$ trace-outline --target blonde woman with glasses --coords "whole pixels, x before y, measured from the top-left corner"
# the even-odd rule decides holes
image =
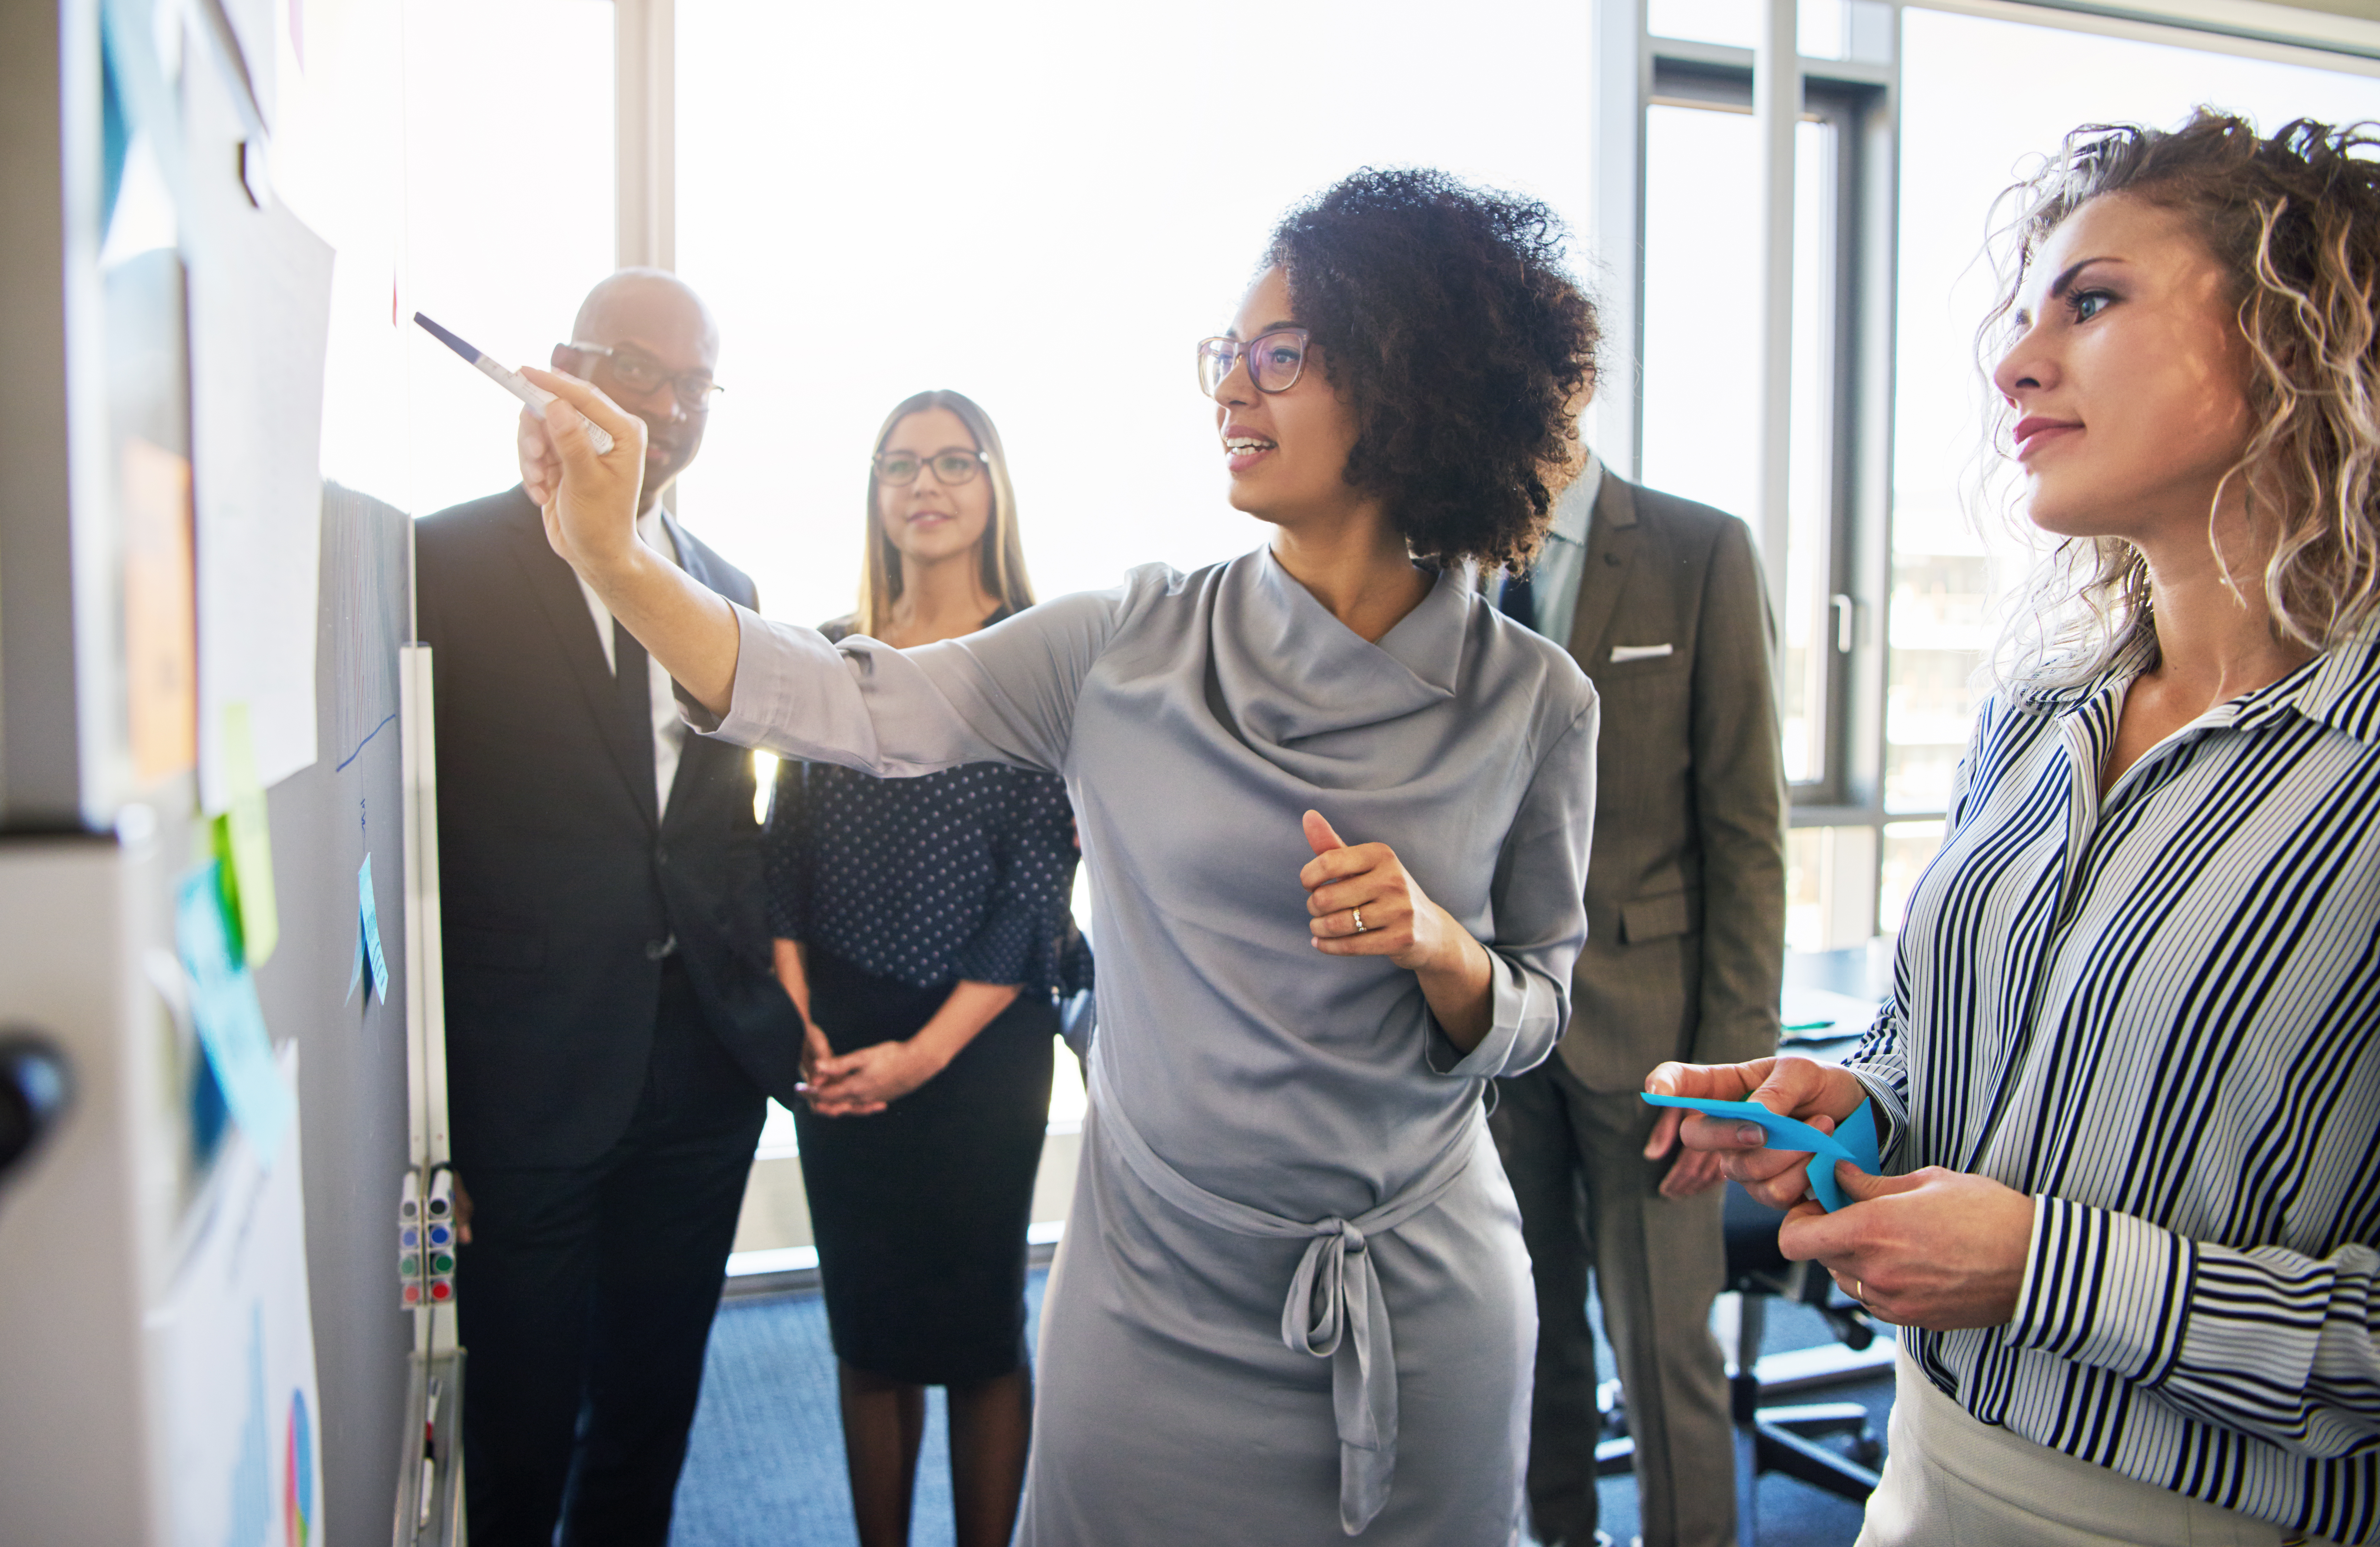
[[[1033,1396],[1024,1336],[1026,1226],[1047,1119],[1058,1017],[1052,998],[1088,987],[1089,959],[1067,915],[1075,862],[1068,794],[1056,775],[994,761],[972,761],[908,779],[879,779],[831,762],[789,760],[781,767],[763,849],[777,974],[808,1020],[800,1156],[834,1350],[850,1489],[862,1547],[906,1543],[929,1385],[946,1386],[957,1547],[1006,1547],[1023,1484]],[[908,397],[885,419],[868,469],[863,578],[856,612],[821,626],[830,641],[865,636],[905,650],[966,637],[1033,605],[1004,451],[991,420],[966,396],[938,390]]]

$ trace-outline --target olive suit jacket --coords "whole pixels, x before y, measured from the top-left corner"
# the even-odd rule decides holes
[[[1761,569],[1743,522],[1709,507],[1633,485],[1606,471],[1597,498],[1568,650],[1597,688],[1604,711],[1592,859],[1585,895],[1590,934],[1574,969],[1572,1027],[1557,1047],[1564,1066],[1591,1091],[1635,1091],[1659,1062],[1728,1063],[1769,1055],[1777,1046],[1785,907],[1785,795],[1772,664],[1775,630]]]

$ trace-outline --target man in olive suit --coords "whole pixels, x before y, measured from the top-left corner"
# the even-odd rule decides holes
[[[1646,1547],[1719,1547],[1734,1541],[1733,1445],[1723,1361],[1706,1322],[1725,1273],[1718,1157],[1685,1150],[1637,1093],[1660,1062],[1732,1063],[1775,1052],[1782,956],[1785,796],[1771,657],[1775,633],[1758,560],[1743,522],[1715,510],[1626,482],[1590,457],[1584,476],[1558,502],[1555,528],[1534,571],[1502,583],[1502,609],[1568,647],[1603,701],[1597,817],[1585,899],[1590,934],[1573,973],[1572,1023],[1553,1059],[1500,1087],[1491,1127],[1521,1206],[1541,1318],[1526,1487],[1536,1537],[1548,1547],[1587,1547],[1597,1540],[1596,1370],[1585,1299],[1591,1268],[1623,1383]]]

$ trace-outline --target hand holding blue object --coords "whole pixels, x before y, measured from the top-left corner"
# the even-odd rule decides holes
[[[1812,1152],[1806,1172],[1814,1198],[1830,1213],[1851,1201],[1842,1192],[1835,1176],[1835,1163],[1845,1160],[1871,1175],[1880,1171],[1879,1149],[1871,1102],[1864,1101],[1830,1136],[1803,1122],[1780,1115],[1755,1102],[1661,1095],[1648,1092],[1642,1095],[1646,1103],[1689,1109],[1717,1117],[1750,1122],[1764,1128],[1768,1147]]]

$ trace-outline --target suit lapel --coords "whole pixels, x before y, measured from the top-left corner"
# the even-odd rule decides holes
[[[1597,493],[1568,650],[1591,678],[1604,661],[1606,637],[1634,562],[1639,542],[1633,486],[1606,469]]]
[[[650,727],[633,738],[619,711],[615,680],[604,655],[592,616],[574,572],[548,543],[539,514],[524,501],[529,518],[513,526],[511,548],[529,592],[544,615],[609,753],[650,825],[657,821],[654,761]]]

